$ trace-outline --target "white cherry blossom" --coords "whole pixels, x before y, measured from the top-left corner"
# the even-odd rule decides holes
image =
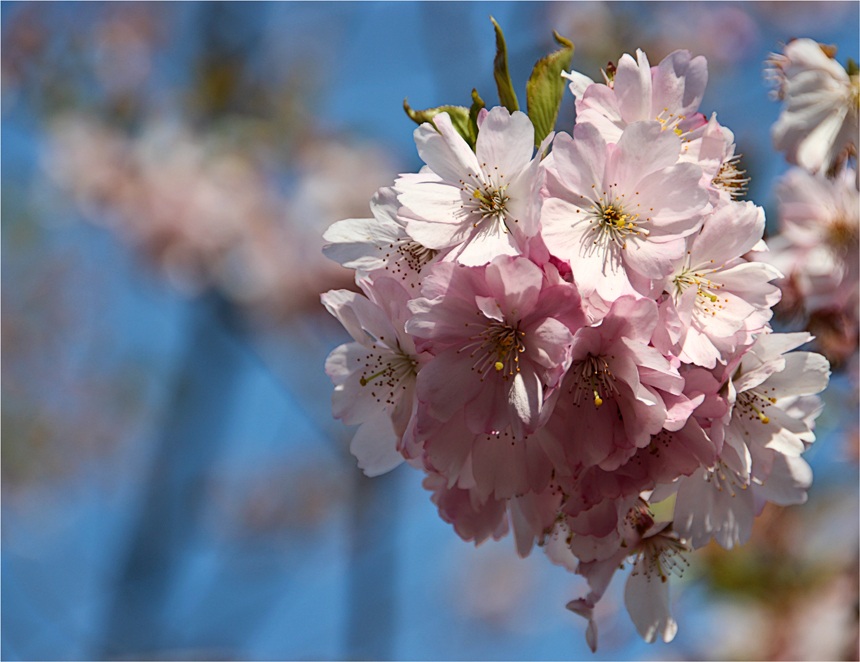
[[[518,111],[511,113],[501,106],[489,111],[481,124],[474,153],[456,131],[447,113],[440,113],[433,117],[434,126],[426,122],[415,130],[415,139],[419,154],[428,166],[416,175],[400,175],[394,187],[404,208],[401,213],[408,217],[407,232],[420,244],[434,250],[453,249],[447,258],[471,266],[484,265],[499,255],[522,255],[526,240],[537,233],[541,182],[540,157],[552,136],[550,135],[534,157],[534,128],[526,115]]]
[[[772,128],[772,136],[775,148],[786,153],[787,160],[812,172],[833,171],[847,156],[852,155],[856,158],[858,129],[858,105],[860,101],[860,85],[857,74],[850,76],[825,47],[810,38],[791,40],[785,47],[782,54],[772,54],[768,63],[770,67],[767,74],[778,83],[778,94],[785,104],[782,114]]]

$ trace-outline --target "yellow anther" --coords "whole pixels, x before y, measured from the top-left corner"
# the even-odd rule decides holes
[[[679,136],[683,133],[681,129],[676,127],[674,130],[677,135]]]

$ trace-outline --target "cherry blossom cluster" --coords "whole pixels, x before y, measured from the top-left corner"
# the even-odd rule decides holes
[[[814,440],[813,428],[830,370],[824,356],[796,349],[811,339],[809,333],[774,333],[768,323],[781,293],[773,281],[782,275],[774,266],[742,257],[763,249],[764,210],[741,198],[747,181],[738,167],[732,131],[698,111],[707,81],[706,59],[678,50],[653,67],[642,51],[621,58],[598,83],[577,72],[565,73],[577,103],[573,133],[551,134],[536,145],[534,124],[526,114],[500,106],[479,112],[474,150],[444,111],[415,129],[415,143],[425,165],[417,174],[403,174],[371,200],[372,218],[341,220],[326,231],[325,255],[354,271],[361,292],[330,290],[321,300],[354,339],[331,352],[325,367],[334,384],[333,415],[358,428],[350,448],[367,476],[382,474],[404,461],[426,473],[424,484],[442,516],[464,540],[479,543],[512,532],[521,557],[538,544],[552,561],[586,578],[590,591],[566,606],[588,620],[586,638],[593,651],[598,644],[594,609],[617,570],[629,565],[624,595],[630,617],[645,641],[671,640],[678,628],[670,612],[669,578],[684,571],[687,554],[713,540],[728,549],[746,542],[763,503],[792,504],[804,502],[812,473],[801,455]],[[659,522],[650,505],[667,501],[671,519]]]
[[[776,85],[776,94],[784,103],[783,111],[771,130],[774,144],[794,166],[782,178],[777,188],[780,233],[769,241],[770,252],[755,254],[756,259],[773,265],[785,275],[777,282],[784,294],[781,308],[792,316],[805,320],[807,328],[818,336],[818,344],[831,360],[842,363],[857,352],[860,323],[860,281],[858,241],[860,234],[860,201],[857,164],[858,116],[860,108],[860,71],[852,61],[845,68],[835,60],[835,49],[805,38],[790,41],[781,53],[772,55],[765,73]]]

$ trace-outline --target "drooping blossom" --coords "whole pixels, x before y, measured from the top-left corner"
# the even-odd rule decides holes
[[[508,523],[506,507],[506,500],[489,499],[482,502],[473,496],[471,490],[448,486],[448,481],[440,474],[430,473],[423,482],[425,489],[433,492],[432,500],[437,506],[442,519],[452,524],[457,534],[464,540],[479,545],[490,537],[499,540],[508,533]]]
[[[849,157],[857,158],[858,106],[860,102],[860,84],[856,73],[851,76],[834,58],[835,53],[832,49],[807,38],[789,40],[781,54],[771,54],[766,75],[777,83],[778,95],[785,105],[782,113],[771,129],[775,149],[786,152],[787,160],[811,172],[832,172]]]
[[[593,617],[593,609],[605,592],[615,573],[628,559],[632,566],[624,591],[625,606],[640,635],[648,643],[654,642],[658,636],[668,643],[673,640],[677,632],[677,624],[671,613],[669,597],[669,580],[672,575],[681,576],[688,564],[683,555],[689,549],[672,529],[671,522],[655,522],[645,506],[640,501],[619,523],[619,535],[611,537],[613,543],[604,550],[604,556],[578,565],[576,572],[587,579],[591,590],[585,597],[568,602],[567,608],[588,620],[586,639],[593,652],[597,647],[597,627]]]
[[[468,487],[482,504],[488,498],[505,499],[546,490],[556,470],[567,472],[562,444],[549,430],[540,428],[533,432],[522,430],[516,433],[513,425],[496,431],[476,433],[471,430],[465,418],[465,411],[459,411],[444,423],[430,416],[419,416],[417,431],[422,447],[425,468],[445,476],[450,486]]]
[[[699,185],[702,169],[691,163],[678,163],[681,141],[672,131],[665,131],[659,122],[638,122],[627,127],[616,145],[608,144],[592,124],[577,124],[572,138],[561,132],[554,141],[552,168],[548,170],[547,181],[548,196],[542,208],[542,236],[551,254],[570,262],[575,282],[585,298],[595,292],[605,300],[612,301],[625,294],[650,293],[651,279],[660,279],[672,272],[672,261],[681,257],[685,246],[684,237],[698,230],[708,202],[708,192]]]
[[[541,182],[540,157],[547,145],[542,145],[534,157],[534,128],[526,115],[518,111],[511,113],[503,107],[495,107],[486,114],[480,126],[474,153],[456,131],[447,112],[433,117],[433,124],[424,123],[415,130],[415,139],[419,154],[428,166],[417,174],[400,175],[394,186],[406,217],[408,234],[421,245],[434,250],[452,249],[447,258],[468,265],[484,265],[499,255],[521,255],[525,241],[537,233]]]

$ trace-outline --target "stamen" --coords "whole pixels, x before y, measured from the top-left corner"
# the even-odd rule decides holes
[[[615,378],[605,360],[601,357],[595,357],[589,354],[586,358],[573,364],[569,369],[575,380],[570,390],[573,394],[574,402],[579,406],[581,398],[586,391],[590,392],[596,407],[600,407],[604,402],[605,398],[609,398],[618,393],[618,388],[614,385]]]
[[[520,371],[519,362],[519,354],[525,351],[524,339],[525,333],[507,323],[496,320],[490,320],[480,333],[469,338],[469,342],[460,348],[459,352],[470,350],[470,357],[478,357],[471,369],[482,376],[492,368],[506,380]]]
[[[731,158],[723,162],[717,175],[712,181],[713,185],[727,192],[732,199],[738,199],[746,194],[750,178],[742,176],[747,172],[738,167],[739,162],[742,155],[736,155]]]
[[[751,420],[757,416],[764,425],[768,424],[771,420],[763,411],[776,400],[761,394],[752,389],[738,394],[736,405],[741,416],[748,414]],[[756,416],[751,416],[752,412]]]

